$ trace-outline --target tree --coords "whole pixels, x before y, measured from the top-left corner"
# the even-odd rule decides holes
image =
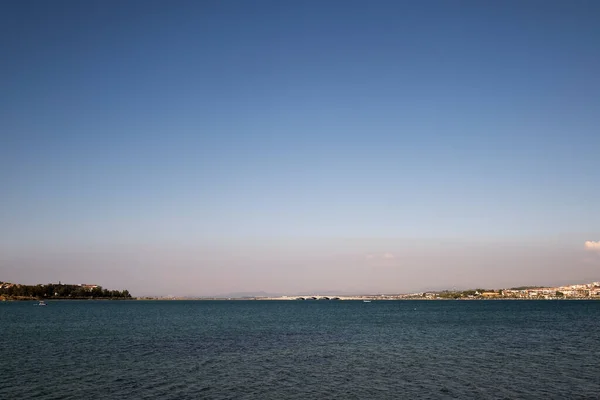
[[[91,296],[96,297],[102,297],[103,293],[103,290],[101,286],[97,286],[91,290]]]

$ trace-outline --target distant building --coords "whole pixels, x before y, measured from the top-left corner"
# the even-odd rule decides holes
[[[499,295],[498,293],[494,292],[484,292],[480,294],[482,295],[480,296],[487,298],[494,297],[498,297]]]

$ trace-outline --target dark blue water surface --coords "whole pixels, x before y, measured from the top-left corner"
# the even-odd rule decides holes
[[[55,301],[42,308],[30,302],[0,302],[0,399],[379,399],[444,398],[504,399],[529,398],[600,398],[600,301],[382,301],[369,303],[345,301]]]

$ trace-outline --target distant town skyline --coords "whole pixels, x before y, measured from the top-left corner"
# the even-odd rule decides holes
[[[564,284],[600,280],[599,149],[600,71],[600,3],[593,1],[380,1],[139,1],[9,0],[1,3],[0,73],[0,280],[24,282],[92,282],[108,287],[127,288],[137,295],[209,295],[232,292],[296,292],[322,290],[349,292],[407,292],[449,287],[499,287],[524,284]]]

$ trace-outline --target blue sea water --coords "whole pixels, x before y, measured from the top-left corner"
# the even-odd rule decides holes
[[[376,301],[369,303],[345,301],[50,301],[47,307],[34,306],[32,302],[0,302],[0,399],[383,399],[444,398],[477,399],[600,398],[600,301]]]

